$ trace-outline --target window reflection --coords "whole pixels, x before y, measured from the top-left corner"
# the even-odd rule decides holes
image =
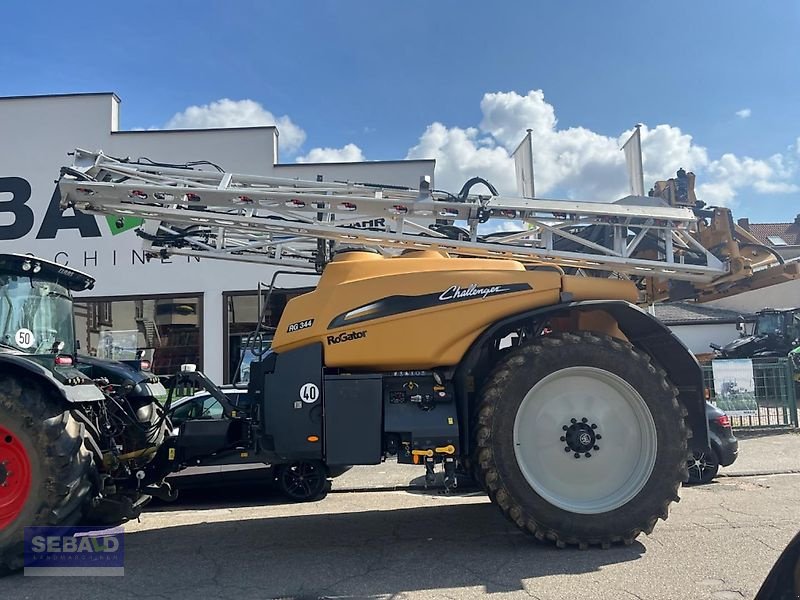
[[[75,300],[76,336],[81,346],[80,353],[105,359],[120,360],[136,359],[138,355],[151,361],[153,372],[160,375],[174,375],[183,363],[194,363],[201,369],[201,305],[199,296],[175,296],[175,297]]]

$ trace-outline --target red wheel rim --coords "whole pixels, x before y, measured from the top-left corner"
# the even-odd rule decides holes
[[[31,485],[31,468],[27,452],[20,439],[11,431],[0,425],[0,530],[4,529],[14,521],[22,511],[27,501]]]

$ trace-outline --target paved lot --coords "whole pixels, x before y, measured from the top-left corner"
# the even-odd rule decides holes
[[[720,475],[734,477],[745,475],[756,475],[776,473],[800,473],[800,433],[771,433],[751,434],[746,437],[740,433],[740,452],[737,461],[729,467],[721,469]],[[387,464],[377,467],[356,467],[334,481],[334,490],[404,489],[410,485],[418,487],[424,486],[419,467],[391,464]]]
[[[770,472],[800,472],[800,433],[761,434],[745,437],[745,433],[739,433],[740,452],[736,462],[729,467],[721,470],[721,475],[729,475],[758,474]]]
[[[268,491],[229,489],[202,496],[189,495],[176,505],[160,505],[126,528],[126,576],[121,578],[26,578],[18,575],[0,580],[0,598],[14,599],[111,597],[120,599],[150,597],[206,599],[223,598],[460,598],[701,599],[724,600],[752,597],[786,543],[800,529],[800,474],[724,477],[710,485],[682,490],[683,501],[674,506],[668,521],[659,523],[654,533],[629,546],[602,551],[556,550],[517,532],[482,495],[474,493],[452,496],[416,491],[345,492],[332,494],[322,502],[303,505],[282,505]],[[389,482],[397,471],[379,467],[351,474],[358,487]],[[751,454],[797,443],[797,435],[744,441],[742,451],[751,446]]]

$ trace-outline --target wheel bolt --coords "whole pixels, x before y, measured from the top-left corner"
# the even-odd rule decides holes
[[[566,438],[565,436],[561,436],[560,439],[560,441],[564,442],[565,440],[566,442]]]
[[[564,448],[565,452],[569,452],[572,450],[568,447],[566,447]]]
[[[562,425],[562,430],[566,431],[567,429],[568,431],[568,426],[564,425],[563,427]]]
[[[584,417],[583,419],[582,417],[582,422],[585,423],[589,422],[588,421],[588,419]]]
[[[571,423],[575,424],[576,422],[577,424],[577,419],[573,418],[571,419]]]
[[[598,434],[595,436],[597,440],[602,439],[602,436],[599,434]]]
[[[598,426],[594,423],[592,423],[590,427],[592,428],[590,429],[596,429],[597,427]]]
[[[597,451],[598,449],[599,451],[599,447],[598,445],[594,445],[593,448],[593,450]]]
[[[577,452],[574,453],[574,458],[578,459],[580,458],[580,454]]]
[[[583,455],[587,458],[590,458],[591,457],[591,453],[589,452],[587,452]]]

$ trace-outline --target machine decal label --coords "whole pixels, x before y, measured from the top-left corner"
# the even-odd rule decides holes
[[[34,337],[32,331],[26,328],[21,328],[16,331],[14,339],[17,346],[23,349],[27,349],[33,346],[35,342]]]
[[[381,318],[439,306],[449,303],[487,299],[488,297],[533,290],[532,286],[527,283],[512,283],[483,286],[473,283],[465,286],[453,285],[444,290],[416,296],[399,295],[389,296],[352,309],[335,317],[328,326],[328,330]]]
[[[310,404],[315,402],[319,399],[320,395],[320,391],[317,385],[313,383],[306,383],[301,386],[299,392],[299,396],[302,402]]]
[[[365,338],[367,334],[366,329],[361,331],[345,332],[339,334],[335,336],[331,335],[327,336],[327,342],[329,345],[333,345],[341,343]]]
[[[476,284],[470,284],[466,289],[456,285],[450,287],[439,295],[439,300],[444,301],[462,299],[467,299],[480,296],[483,300],[488,296],[509,292],[508,288],[502,286],[480,287]]]
[[[290,324],[287,329],[287,333],[291,333],[312,327],[314,323],[314,318],[305,320]]]

